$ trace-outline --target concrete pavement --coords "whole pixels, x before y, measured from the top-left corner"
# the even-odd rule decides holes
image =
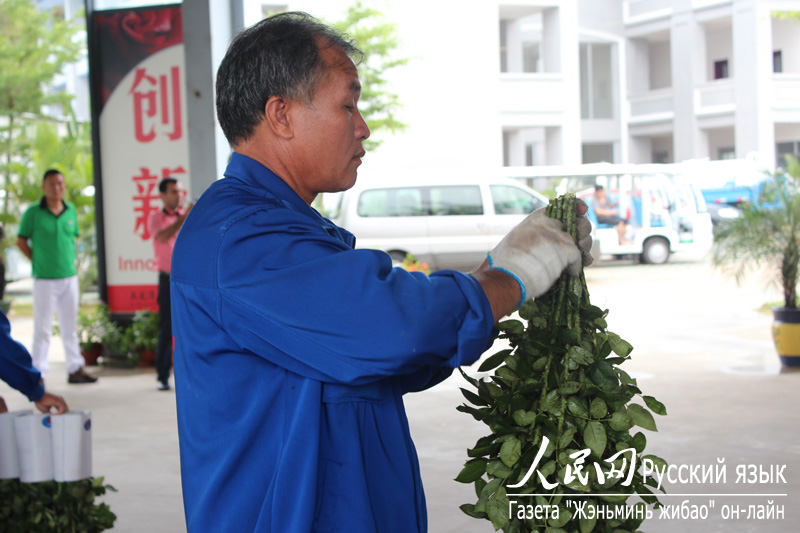
[[[771,317],[756,310],[763,302],[779,298],[757,275],[740,287],[731,278],[711,268],[706,262],[682,261],[677,255],[671,263],[655,267],[609,262],[586,271],[593,303],[610,310],[609,328],[634,345],[633,360],[622,367],[638,379],[643,393],[654,396],[666,405],[670,416],[657,418],[659,433],[648,433],[648,450],[676,465],[726,465],[726,483],[673,483],[663,502],[670,505],[691,504],[711,506],[707,520],[658,519],[658,513],[641,528],[649,532],[800,532],[800,514],[795,505],[800,495],[800,373],[781,371],[770,338]],[[174,392],[157,392],[153,369],[118,370],[98,367],[90,371],[102,377],[93,385],[67,385],[59,343],[54,338],[51,348],[53,365],[47,388],[65,396],[72,409],[90,409],[93,414],[94,442],[94,471],[119,490],[104,498],[118,518],[115,532],[184,532],[185,528],[182,512]],[[465,450],[489,432],[486,427],[454,409],[463,401],[458,388],[466,384],[458,374],[433,389],[406,397],[407,411],[420,460],[428,504],[431,533],[492,532],[491,524],[464,516],[457,506],[475,500],[473,488],[452,481],[467,458]],[[788,465],[782,474],[787,483],[737,484],[737,466]],[[784,507],[783,520],[746,520],[747,505],[764,505],[769,501]],[[11,315],[12,335],[30,348],[31,320]],[[26,399],[0,382],[0,392],[12,410],[30,406]],[[723,519],[722,508],[743,507],[739,519]]]

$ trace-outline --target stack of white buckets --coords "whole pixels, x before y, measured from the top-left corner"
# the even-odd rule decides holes
[[[0,479],[19,478],[21,482],[30,483],[54,480],[58,482],[75,481],[91,477],[92,471],[91,411],[77,411],[59,415],[35,414],[31,411],[15,411],[0,414]]]

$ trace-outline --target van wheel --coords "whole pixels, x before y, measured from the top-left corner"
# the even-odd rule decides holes
[[[660,237],[654,237],[647,240],[644,244],[643,251],[640,257],[640,262],[647,264],[662,264],[668,261],[670,254],[669,242],[665,239]]]
[[[393,250],[386,253],[391,257],[392,261],[392,266],[395,267],[400,266],[406,258],[407,253],[402,251]]]

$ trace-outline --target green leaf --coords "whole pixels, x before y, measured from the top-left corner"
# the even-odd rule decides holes
[[[558,390],[561,395],[565,397],[575,394],[579,392],[581,388],[581,382],[570,381],[561,385],[561,386]]]
[[[612,332],[608,332],[608,340],[610,344],[613,351],[618,355],[623,357],[627,357],[633,349],[632,345],[626,341],[620,338],[620,336]]]
[[[490,498],[494,496],[495,493],[504,481],[502,479],[496,478],[485,484],[480,492],[478,501],[475,507],[475,512],[486,512],[486,504]]]
[[[607,443],[607,438],[605,430],[600,422],[596,421],[589,421],[586,426],[583,433],[584,441],[596,457],[601,458]]]
[[[536,417],[536,413],[531,411],[518,410],[513,413],[513,418],[516,424],[520,426],[528,426],[534,422]]]
[[[638,404],[632,404],[628,406],[628,413],[635,425],[637,425],[645,429],[653,431],[657,431],[656,423],[651,413],[642,406]]]
[[[464,379],[470,383],[472,385],[477,388],[479,384],[478,380],[469,376],[469,375],[465,373],[463,369],[459,367],[458,369]]]
[[[593,418],[599,419],[603,418],[607,415],[608,409],[606,404],[604,400],[600,398],[594,398],[591,403],[590,408],[590,413]]]
[[[495,497],[490,499],[486,504],[486,512],[496,531],[505,527],[509,522],[509,501],[504,487],[500,487],[495,495]]]
[[[475,492],[477,497],[481,497],[480,496],[487,483],[483,478],[480,478],[475,481],[474,486]]]
[[[514,436],[503,442],[499,455],[501,459],[507,466],[512,467],[517,463],[520,457],[522,447],[520,441]]]
[[[463,388],[460,388],[463,396],[470,402],[475,405],[480,406],[488,406],[489,402],[483,399],[476,394],[470,391]]]
[[[633,446],[637,453],[641,454],[644,450],[646,446],[646,437],[642,432],[638,432],[632,437],[632,442]]]
[[[577,416],[586,418],[588,415],[588,410],[586,406],[586,401],[582,398],[572,396],[567,399],[567,407],[569,411]]]
[[[658,472],[663,473],[668,467],[668,463],[663,459],[657,456],[653,455],[647,455],[642,457],[642,461],[648,459],[653,462],[653,466]]]
[[[594,361],[594,357],[591,353],[584,349],[578,346],[571,346],[568,352],[568,357],[573,361],[580,365],[586,365],[590,364]]]
[[[569,446],[573,439],[578,429],[574,427],[570,427],[565,429],[560,438],[558,444],[559,448],[565,448]]]
[[[481,410],[465,405],[460,405],[456,407],[456,410],[472,415],[476,420],[481,421],[486,418],[487,414]]]
[[[464,504],[459,507],[462,511],[469,516],[475,518],[480,518],[478,519],[486,518],[486,514],[481,512],[475,512],[475,504]]]
[[[549,412],[558,417],[562,415],[561,398],[557,390],[553,390],[548,393],[542,406],[542,409],[547,412]]]
[[[512,353],[513,350],[509,349],[505,349],[498,352],[488,358],[482,363],[478,369],[479,372],[486,372],[491,370],[495,368],[504,362],[507,356]]]
[[[483,459],[473,459],[475,460],[468,461],[455,479],[455,481],[462,483],[472,483],[479,479],[486,471],[487,461]]]
[[[581,315],[587,320],[594,320],[605,316],[606,312],[596,306],[592,305],[588,305],[581,310]]]
[[[489,462],[486,467],[486,473],[493,477],[498,478],[507,479],[511,475],[512,469],[507,466],[500,460],[495,460]]]
[[[572,517],[572,512],[564,507],[559,506],[559,514],[558,518],[552,518],[548,520],[548,525],[555,528],[560,528],[568,523]]]
[[[515,334],[520,334],[524,332],[524,325],[520,321],[511,319],[513,320],[507,320],[500,322],[495,325],[495,329],[499,331],[504,333]]]
[[[649,409],[655,413],[663,416],[667,415],[667,410],[663,403],[660,402],[651,396],[643,396],[645,403]]]
[[[586,501],[586,512],[584,512],[579,520],[580,533],[592,533],[597,522],[596,504],[594,500],[590,499]],[[589,508],[595,509],[595,512],[590,511]],[[588,514],[593,518],[585,518]]]
[[[633,421],[626,411],[622,410],[613,413],[609,421],[609,425],[613,430],[618,431],[625,431],[629,429],[634,425]]]
[[[602,389],[609,389],[619,385],[619,378],[613,367],[603,360],[600,360],[595,363],[589,372],[589,376],[596,385]]]

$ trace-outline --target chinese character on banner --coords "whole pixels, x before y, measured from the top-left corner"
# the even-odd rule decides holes
[[[181,89],[179,71],[179,67],[175,66],[170,68],[169,74],[149,75],[144,67],[136,69],[134,82],[132,87],[135,137],[138,142],[145,143],[153,141],[156,136],[156,124],[160,118],[160,123],[167,127],[172,126],[172,131],[167,135],[171,141],[181,138],[182,132]]]
[[[150,240],[151,236],[149,225],[149,219],[152,212],[158,210],[157,201],[160,197],[156,186],[159,180],[178,174],[182,174],[186,172],[183,167],[179,166],[175,168],[162,168],[160,178],[157,174],[152,174],[148,168],[140,167],[141,174],[133,177],[132,179],[136,185],[136,193],[132,198],[136,215],[136,223],[133,232],[140,235],[140,238],[144,241]]]

